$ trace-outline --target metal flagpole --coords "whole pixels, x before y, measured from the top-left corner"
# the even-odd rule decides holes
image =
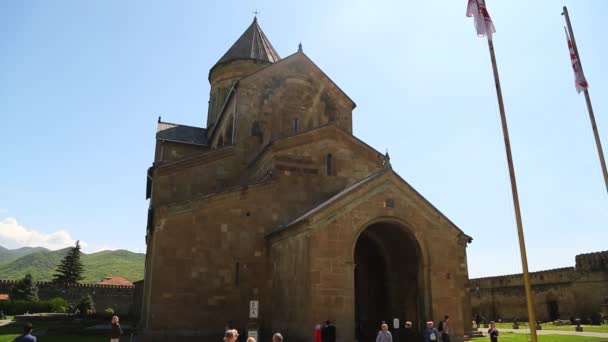
[[[536,321],[529,275],[522,220],[515,174],[506,117],[498,71],[492,38],[488,37],[488,43],[492,64],[498,100],[502,126],[510,178],[518,234],[525,290],[531,337],[531,342],[537,342],[536,325]]]
[[[584,88],[584,93],[590,119],[593,131],[602,169],[607,193],[608,191],[608,170],[605,159],[595,118],[589,94],[588,88]],[[578,51],[569,16],[568,11],[566,6],[564,6],[562,15],[566,16],[565,17],[570,39],[571,40],[573,49],[579,64],[581,74],[584,74],[580,57]]]

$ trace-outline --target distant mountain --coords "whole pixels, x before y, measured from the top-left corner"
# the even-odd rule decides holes
[[[115,251],[105,251],[89,254],[81,253],[81,259],[84,265],[84,283],[97,283],[107,276],[119,276],[134,281],[143,279],[144,266],[145,260],[145,254],[131,252],[124,250],[117,250]],[[45,250],[32,253],[21,257],[6,264],[0,265],[0,279],[6,279],[17,280],[23,278],[27,272],[31,273],[36,281],[51,281],[57,267],[70,248],[66,248],[54,251]]]
[[[8,249],[0,246],[0,265],[8,263],[21,257],[35,252],[42,251],[48,251],[48,249],[41,247],[24,247],[16,249]]]

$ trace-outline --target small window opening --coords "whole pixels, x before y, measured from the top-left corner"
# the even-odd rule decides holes
[[[327,154],[326,159],[326,170],[327,176],[332,176],[333,174],[333,161],[332,154]]]
[[[299,131],[299,119],[297,118],[296,117],[293,121],[293,132],[297,134]]]
[[[239,272],[240,266],[239,262],[236,262],[235,269],[235,285],[238,286],[240,281],[240,277]]]

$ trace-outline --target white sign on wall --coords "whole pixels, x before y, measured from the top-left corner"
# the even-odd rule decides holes
[[[257,300],[251,300],[250,303],[249,314],[249,318],[258,318],[259,308],[259,301]]]

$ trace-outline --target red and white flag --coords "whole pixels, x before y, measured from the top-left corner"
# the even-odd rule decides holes
[[[573,47],[573,45],[566,29],[566,35],[570,56],[572,67],[574,72],[575,80],[575,86],[578,93],[583,91],[588,88],[588,84],[582,70],[581,64],[577,57]]]
[[[486,8],[484,0],[468,0],[467,11],[466,13],[467,17],[474,17],[474,22],[475,26],[478,36],[487,36],[491,41],[492,37],[492,34],[496,32],[494,25]]]

